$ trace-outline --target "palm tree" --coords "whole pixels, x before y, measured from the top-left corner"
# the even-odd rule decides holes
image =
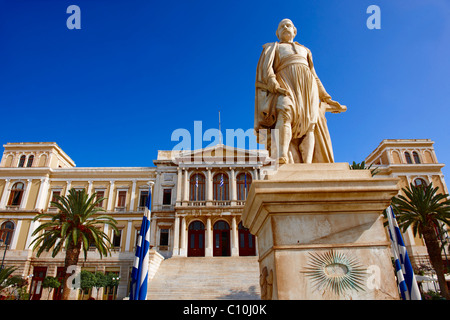
[[[441,250],[436,231],[440,229],[440,223],[450,225],[450,202],[448,194],[437,193],[438,187],[433,187],[431,183],[427,186],[415,186],[412,182],[408,188],[402,188],[404,195],[398,195],[391,200],[396,214],[397,221],[403,232],[411,226],[414,234],[424,238],[431,264],[436,272],[442,296],[449,300],[450,298],[445,279],[444,265],[442,259]]]
[[[13,266],[9,266],[11,267],[5,267],[1,269],[0,270],[0,292],[8,285],[7,282],[8,279],[13,272],[17,270],[17,268]]]
[[[33,250],[37,250],[37,257],[39,257],[44,250],[48,251],[52,249],[52,257],[56,256],[64,246],[66,251],[65,256],[63,291],[62,300],[68,300],[70,291],[68,280],[70,274],[67,273],[67,267],[77,265],[82,248],[83,249],[85,261],[90,246],[97,248],[101,258],[110,252],[111,241],[105,233],[99,229],[101,225],[110,225],[117,234],[116,220],[111,217],[106,215],[93,216],[104,209],[97,205],[106,198],[97,198],[96,192],[89,197],[84,189],[79,191],[72,188],[67,196],[56,196],[56,201],[51,201],[51,205],[59,209],[57,213],[46,213],[37,215],[32,221],[48,218],[51,220],[42,224],[32,233],[33,237],[43,231],[43,232],[33,240],[34,245]]]
[[[379,173],[379,172],[378,168],[373,168],[372,170],[372,166],[373,164],[368,165],[370,166],[366,166],[365,161],[360,162],[362,163],[356,163],[354,160],[352,164],[353,165],[349,165],[350,169],[353,170],[370,170],[372,176],[373,176]]]

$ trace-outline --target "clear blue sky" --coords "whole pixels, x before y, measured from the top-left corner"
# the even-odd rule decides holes
[[[193,131],[194,121],[203,121],[203,130],[218,127],[218,111],[221,111],[222,129],[248,129],[253,127],[255,70],[263,43],[276,41],[275,31],[281,18],[290,18],[298,28],[296,40],[311,49],[318,75],[332,98],[349,107],[346,113],[327,116],[336,162],[360,162],[385,139],[433,139],[439,163],[450,164],[449,134],[450,52],[450,2],[445,0],[387,1],[376,0],[296,1],[150,1],[48,0],[44,1],[0,0],[0,104],[1,110],[0,143],[40,141],[55,141],[80,166],[152,166],[158,150],[171,150],[178,142],[170,140],[174,129],[183,128]],[[370,30],[366,27],[367,7],[373,3],[381,8],[381,30]],[[81,8],[81,30],[68,30],[66,8],[73,3]]]

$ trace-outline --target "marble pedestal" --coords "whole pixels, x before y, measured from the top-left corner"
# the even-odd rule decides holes
[[[391,258],[390,243],[383,225],[382,211],[390,204],[390,199],[398,193],[397,179],[372,177],[368,170],[350,170],[348,163],[334,163],[332,164],[287,164],[280,167],[276,174],[269,176],[265,180],[253,181],[242,216],[243,223],[258,240],[260,271],[261,295],[263,299],[399,299]]]

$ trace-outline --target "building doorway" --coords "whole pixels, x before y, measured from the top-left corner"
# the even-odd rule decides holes
[[[53,300],[61,300],[62,296],[63,283],[64,279],[64,274],[65,268],[63,267],[57,267],[56,277],[61,284],[60,287],[53,289]]]
[[[204,224],[200,221],[194,221],[189,225],[188,234],[188,257],[201,256],[205,256],[205,228]]]
[[[242,225],[241,221],[238,226],[239,242],[239,256],[254,256],[256,255],[256,251],[255,236],[251,234],[249,230]]]
[[[220,220],[214,224],[213,231],[214,246],[213,251],[213,256],[231,256],[230,243],[230,228],[228,223],[222,220]]]
[[[47,267],[34,267],[33,271],[33,275],[30,292],[31,296],[31,300],[39,300],[41,299],[42,291],[42,284],[47,272]]]

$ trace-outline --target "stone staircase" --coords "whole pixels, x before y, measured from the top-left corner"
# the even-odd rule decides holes
[[[259,271],[258,257],[173,257],[163,261],[152,280],[148,282],[148,300],[218,300],[222,299],[245,300],[260,300]]]

